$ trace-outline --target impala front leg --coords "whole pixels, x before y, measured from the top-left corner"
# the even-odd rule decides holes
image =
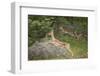
[[[71,54],[73,57],[74,55],[75,54],[71,51],[70,47],[70,44],[67,43],[65,46]]]

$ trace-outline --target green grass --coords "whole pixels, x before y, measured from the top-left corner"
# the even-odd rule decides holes
[[[88,41],[87,40],[83,38],[83,39],[78,40],[70,36],[66,35],[60,35],[62,36],[58,37],[58,39],[64,42],[69,43],[70,43],[71,50],[72,50],[74,54],[73,58],[87,58],[88,56],[88,42],[87,44]]]

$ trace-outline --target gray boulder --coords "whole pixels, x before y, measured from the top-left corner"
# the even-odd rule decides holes
[[[56,46],[48,41],[49,42],[45,41],[43,42],[38,42],[34,43],[31,47],[28,48],[28,60],[40,60],[53,59],[67,59],[72,58],[71,53],[65,48],[61,48],[63,47]]]

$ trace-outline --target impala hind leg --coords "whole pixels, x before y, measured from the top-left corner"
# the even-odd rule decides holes
[[[74,55],[74,54],[71,49],[70,46],[70,44],[66,44],[65,46],[71,54],[73,57]]]

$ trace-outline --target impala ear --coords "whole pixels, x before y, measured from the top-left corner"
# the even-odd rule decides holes
[[[51,35],[51,32],[49,32],[48,35]]]

